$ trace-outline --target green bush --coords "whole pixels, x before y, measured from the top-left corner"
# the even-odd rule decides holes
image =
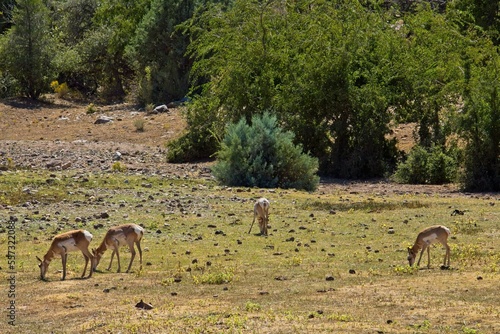
[[[294,135],[290,132],[283,132],[277,125],[277,118],[266,112],[261,116],[252,116],[252,125],[248,125],[243,117],[237,124],[232,124],[227,128],[227,133],[217,154],[218,159],[212,170],[216,178],[223,184],[233,186],[242,186],[270,188],[274,187],[303,189],[310,191],[316,189],[320,180],[316,174],[318,167],[318,160],[302,152],[302,147],[293,143]]]
[[[394,175],[394,179],[398,182],[412,184],[442,184],[454,181],[457,173],[457,159],[449,153],[444,152],[442,148],[435,146],[428,150],[418,145],[413,147],[406,160],[398,165],[397,169]]]
[[[145,130],[144,125],[145,127],[145,120],[143,119],[138,119],[134,121],[134,127],[135,127],[137,132],[144,132]]]
[[[19,87],[17,80],[8,73],[6,72],[0,72],[0,98],[5,98],[12,97],[19,93],[20,90]]]

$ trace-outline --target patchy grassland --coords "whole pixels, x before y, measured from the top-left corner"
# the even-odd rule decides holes
[[[8,306],[7,289],[3,289],[0,333],[361,333],[500,333],[500,250],[500,204],[498,195],[399,193],[330,191],[326,187],[312,193],[289,190],[276,190],[220,187],[209,179],[130,175],[119,173],[98,174],[73,172],[9,171],[0,175],[0,248],[5,255],[8,247],[6,224],[15,217],[16,257],[15,291],[16,327],[9,326],[6,310]],[[43,256],[55,234],[75,228],[85,228],[95,236],[91,246],[97,247],[108,227],[127,222],[139,223],[147,229],[143,241],[144,263],[141,271],[137,255],[131,273],[116,273],[116,261],[110,273],[106,271],[111,252],[106,252],[96,273],[89,279],[79,279],[84,263],[82,254],[69,253],[67,281],[60,281],[61,262],[57,258],[49,265],[48,282],[40,281],[35,255]],[[406,248],[412,244],[419,230],[433,224],[444,224],[452,230],[451,270],[439,270],[445,252],[440,246],[431,248],[431,269],[415,270],[407,266]],[[271,201],[270,236],[257,236],[258,226],[248,235],[254,200],[263,195]],[[3,286],[10,276],[6,261],[2,259],[0,273]],[[139,310],[134,307],[141,299],[154,306],[154,310]],[[124,248],[121,253],[122,267],[127,265],[131,255]],[[464,215],[450,216],[454,208],[465,211]]]

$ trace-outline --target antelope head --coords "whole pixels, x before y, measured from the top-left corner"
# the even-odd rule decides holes
[[[92,250],[92,254],[94,258],[94,264],[92,270],[95,271],[97,270],[97,267],[102,257],[104,252],[99,252],[98,249],[93,248]]]
[[[416,257],[417,254],[414,252],[412,248],[408,247],[408,256],[407,258],[409,262],[409,265],[412,266],[414,264]]]
[[[46,261],[42,261],[37,255],[36,257],[37,259],[40,263],[38,265],[40,269],[40,276],[41,280],[46,280],[45,276],[46,274],[49,263]]]

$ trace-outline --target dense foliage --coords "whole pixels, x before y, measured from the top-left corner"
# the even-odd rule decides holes
[[[8,69],[10,74],[16,79],[20,90],[27,96],[35,99],[48,89],[51,77],[54,76],[52,58],[54,44],[47,33],[50,25],[49,16],[49,12],[41,0],[19,0],[12,13],[12,21],[14,24],[7,35],[0,40],[0,63],[2,67]]]
[[[499,133],[499,71],[500,13],[498,1],[472,0],[422,0],[418,1],[340,0],[331,1],[275,0],[135,0],[68,0],[41,2],[37,0],[0,0],[0,98],[20,94],[34,98],[49,91],[49,83],[55,80],[68,85],[73,93],[116,101],[128,97],[143,105],[166,103],[190,96],[186,117],[189,130],[176,141],[169,143],[168,160],[175,162],[211,157],[218,151],[230,123],[238,123],[242,117],[248,122],[263,110],[272,110],[281,128],[294,134],[294,142],[319,160],[319,172],[337,177],[360,178],[387,176],[402,168],[398,175],[421,174],[411,162],[417,155],[440,156],[443,163],[437,163],[420,179],[430,183],[454,181],[458,170],[461,184],[468,190],[500,190]],[[418,146],[407,158],[398,150],[391,130],[400,122],[414,122],[417,126],[415,139]]]
[[[217,152],[218,162],[213,168],[213,174],[223,184],[232,186],[236,185],[252,187],[273,187],[302,189],[311,191],[316,189],[319,183],[319,179],[316,175],[318,167],[317,159],[302,152],[302,147],[293,144],[293,132],[284,132],[278,127],[276,117],[264,112],[261,118],[258,114],[252,117],[252,124],[248,125],[244,118],[237,123],[229,125],[227,132],[221,144],[221,149]]]

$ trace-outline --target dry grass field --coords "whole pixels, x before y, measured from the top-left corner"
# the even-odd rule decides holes
[[[2,282],[0,333],[500,333],[500,224],[500,195],[459,193],[453,185],[442,187],[402,186],[383,181],[361,183],[336,180],[323,180],[318,190],[311,193],[284,189],[230,188],[219,186],[205,170],[210,164],[174,166],[142,156],[137,160],[123,160],[119,168],[106,156],[118,146],[124,151],[126,143],[156,148],[180,131],[174,131],[176,112],[147,117],[144,133],[134,133],[132,121],[144,115],[128,110],[102,111],[120,115],[121,120],[104,130],[95,127],[82,106],[29,108],[11,104],[0,104],[0,164],[5,167],[0,176],[0,247],[4,256],[0,263],[0,278]],[[137,256],[130,273],[116,273],[116,258],[111,271],[106,271],[112,252],[107,251],[92,279],[79,279],[85,262],[81,253],[69,253],[67,280],[61,281],[61,260],[56,258],[50,265],[46,281],[41,280],[36,256],[43,257],[55,234],[77,228],[87,229],[94,237],[90,247],[97,247],[109,227],[124,223],[137,223],[144,227],[142,271]],[[64,154],[58,145],[87,137],[88,145],[94,144],[100,168],[95,169],[78,162],[66,170],[47,170],[42,153],[14,155],[13,142],[21,149],[42,143],[47,149],[58,148],[49,158]],[[440,270],[444,254],[442,246],[431,247],[431,268],[424,255],[419,269],[408,266],[406,249],[414,243],[418,230],[437,223],[451,228],[451,268]],[[254,201],[263,195],[271,201],[269,237],[259,236],[257,225],[248,235]],[[121,251],[122,270],[128,265],[130,254],[124,247]],[[134,307],[141,300],[152,305],[154,309],[146,310]],[[70,122],[58,120],[60,113],[67,115]],[[18,125],[25,135],[19,135],[12,128]],[[452,215],[455,209],[464,214]],[[71,122],[74,128],[63,128]]]

